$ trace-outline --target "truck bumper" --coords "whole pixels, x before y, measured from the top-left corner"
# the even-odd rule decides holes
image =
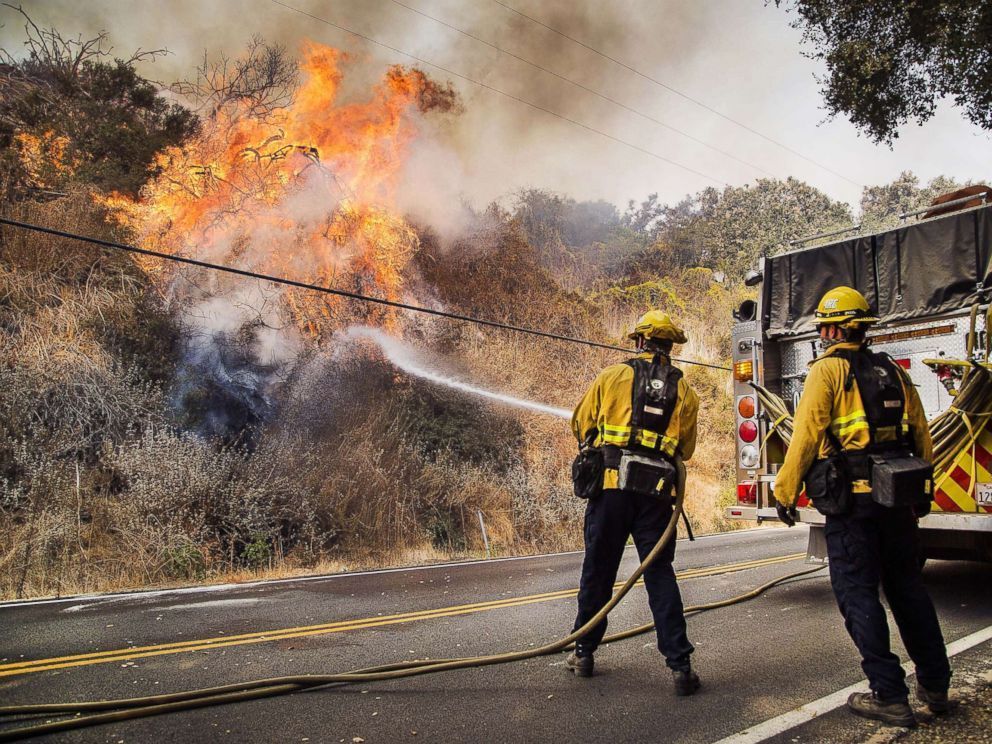
[[[920,529],[954,530],[992,533],[992,513],[954,513],[936,512],[923,517],[919,523]],[[724,516],[729,519],[760,522],[777,520],[777,513],[774,508],[737,505],[725,508]],[[798,510],[798,521],[813,525],[825,525],[825,517],[812,508],[802,508]]]
[[[992,533],[992,513],[960,513],[934,512],[921,519],[919,523],[921,529],[959,530],[971,532],[981,532]]]
[[[739,505],[727,507],[724,512],[724,516],[729,519],[761,522],[778,520],[777,512],[775,508],[748,506]],[[813,525],[823,525],[826,518],[813,508],[800,508],[797,521]]]

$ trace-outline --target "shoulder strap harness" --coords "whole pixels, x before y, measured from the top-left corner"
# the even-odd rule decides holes
[[[667,363],[668,359],[657,353],[651,361],[635,358],[624,362],[634,370],[631,405],[632,409],[631,429],[627,447],[637,447],[672,454],[668,450],[666,433],[677,403],[679,381],[682,377],[682,371]]]
[[[905,395],[902,383],[902,372],[889,354],[872,352],[863,344],[858,350],[837,350],[833,356],[848,360],[849,372],[845,381],[845,390],[850,392],[853,382],[857,383],[864,407],[863,414],[868,425],[870,441],[869,449],[875,451],[905,445],[911,441],[904,430]],[[836,435],[828,428],[827,433],[829,441],[839,452],[840,444]]]

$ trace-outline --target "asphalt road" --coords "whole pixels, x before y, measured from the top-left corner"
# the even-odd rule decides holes
[[[544,644],[568,633],[572,624],[581,553],[223,587],[0,605],[0,704],[130,697],[281,675],[338,672],[402,660],[487,654]],[[775,588],[756,600],[690,617],[689,630],[704,688],[695,698],[676,699],[652,634],[600,648],[595,677],[577,680],[565,671],[562,654],[500,666],[317,691],[114,724],[49,737],[58,742],[231,741],[389,742],[398,741],[637,741],[714,742],[862,680],[857,655],[843,628],[824,572]],[[687,605],[733,596],[774,578],[804,568],[805,530],[798,528],[749,531],[679,543],[676,564]],[[992,623],[991,566],[961,562],[932,562],[925,572],[948,642],[967,636]],[[651,621],[643,589],[637,587],[611,617],[612,631]],[[847,723],[842,710],[808,724],[819,741]],[[637,566],[630,550],[620,577]]]

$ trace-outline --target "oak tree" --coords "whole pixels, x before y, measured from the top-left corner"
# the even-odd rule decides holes
[[[775,0],[777,5],[787,4],[798,16],[793,25],[803,30],[804,38],[815,49],[808,55],[826,64],[827,75],[820,79],[825,105],[831,115],[843,114],[874,142],[891,145],[901,127],[910,121],[923,123],[932,117],[940,100],[947,97],[963,110],[967,119],[980,128],[992,129],[992,3],[958,0]]]

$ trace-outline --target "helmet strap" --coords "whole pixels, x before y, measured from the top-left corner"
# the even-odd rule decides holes
[[[664,355],[668,355],[670,352],[672,344],[668,340],[648,338],[645,337],[641,350],[657,353]]]
[[[864,344],[866,340],[866,334],[864,328],[859,325],[853,325],[849,327],[841,329],[843,333],[845,340],[852,343]]]

